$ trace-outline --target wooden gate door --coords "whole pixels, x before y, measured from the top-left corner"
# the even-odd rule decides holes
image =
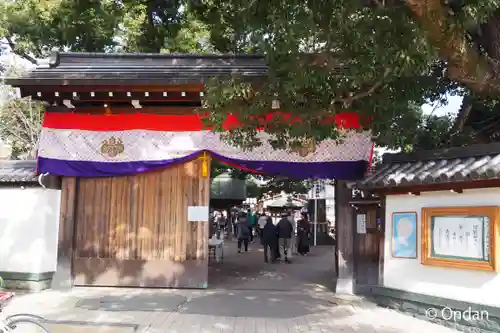
[[[187,211],[189,206],[209,206],[209,178],[201,178],[201,161],[195,160],[185,164],[154,172],[125,177],[91,178],[79,179],[77,187],[73,265],[74,285],[115,286],[173,287],[206,288],[208,279],[208,222],[188,222]]]
[[[360,206],[358,210],[355,213],[355,223],[354,251],[355,261],[354,274],[356,283],[355,287],[357,293],[363,293],[369,289],[372,286],[378,284],[379,268],[379,263],[380,243],[383,233],[378,229],[377,214],[378,209],[377,205],[371,205],[369,206]],[[357,229],[357,219],[359,214],[365,215],[366,221],[366,233],[359,233]]]

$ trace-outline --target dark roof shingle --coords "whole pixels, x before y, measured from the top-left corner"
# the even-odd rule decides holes
[[[216,77],[228,77],[235,74],[245,77],[262,77],[267,75],[268,66],[264,57],[259,55],[210,55],[188,54],[102,53],[66,53],[54,52],[47,65],[38,67],[20,78],[9,78],[5,81],[12,86],[35,85],[75,85],[116,84],[125,85],[144,84],[148,85],[165,84],[189,84],[204,83],[208,79]]]
[[[14,160],[5,160],[7,161],[0,160],[0,183],[29,182],[38,182],[38,178],[36,174],[36,161]]]
[[[373,172],[357,183],[358,189],[374,189],[408,187],[421,185],[442,184],[480,180],[500,179],[500,143],[492,143],[444,149],[411,153],[388,154],[384,155],[383,163]]]

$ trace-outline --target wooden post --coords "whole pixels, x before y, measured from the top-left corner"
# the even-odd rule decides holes
[[[64,177],[62,181],[62,187],[59,224],[58,237],[57,264],[56,271],[53,277],[51,285],[51,289],[65,289],[73,287],[73,280],[72,265],[74,245],[74,231],[76,208],[76,202],[78,187],[78,181],[76,177]]]
[[[381,208],[378,209],[378,214],[377,214],[380,219],[381,225],[380,224],[381,229],[379,233],[380,240],[379,259],[378,285],[383,286],[384,284],[384,266],[385,258],[384,260],[385,252],[385,232],[386,220],[385,211],[386,213],[385,206],[385,196],[383,196],[381,202]]]
[[[347,187],[346,181],[341,181],[337,180],[335,184],[335,201],[336,245],[337,273],[336,294],[354,294],[355,283],[354,274],[354,215],[352,206],[349,202],[352,198],[352,193],[351,189]]]

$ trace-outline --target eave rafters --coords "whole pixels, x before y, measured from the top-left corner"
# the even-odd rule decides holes
[[[108,106],[138,108],[153,106],[158,107],[201,107],[206,84],[216,78],[230,78],[237,75],[251,81],[255,81],[266,77],[268,69],[265,58],[258,55],[210,55],[154,54],[92,53],[65,53],[55,52],[48,63],[39,66],[32,71],[16,78],[6,78],[6,83],[20,89],[19,95],[47,102],[50,106],[65,106],[70,109]]]
[[[83,86],[38,86],[22,87],[20,90],[21,97],[31,97],[34,99],[47,102],[50,106],[64,106],[70,109],[81,107],[105,107],[114,106],[140,108],[153,105],[163,106],[186,107],[197,107],[201,106],[204,93],[198,86],[194,87],[186,85],[170,87],[169,86],[157,87],[153,89],[146,89],[149,87],[120,86],[119,88],[114,86],[91,87]]]

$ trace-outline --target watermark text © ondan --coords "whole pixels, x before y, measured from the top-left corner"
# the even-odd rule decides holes
[[[426,317],[430,319],[442,319],[448,321],[459,321],[463,320],[467,321],[478,320],[489,320],[489,313],[485,310],[476,310],[469,307],[464,310],[455,310],[448,307],[445,307],[441,309],[432,308],[428,308],[425,313]]]

